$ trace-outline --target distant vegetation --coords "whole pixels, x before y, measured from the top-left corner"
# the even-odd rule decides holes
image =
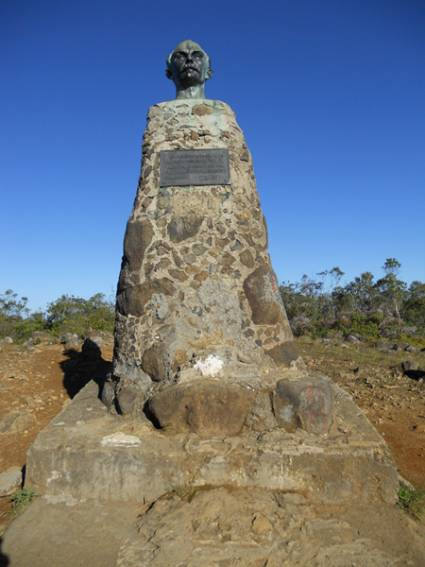
[[[323,271],[315,279],[304,275],[299,282],[285,282],[279,287],[294,334],[298,336],[306,334],[315,337],[339,336],[344,337],[353,336],[361,339],[373,341],[382,338],[402,340],[420,346],[425,346],[425,283],[414,281],[409,286],[398,277],[401,264],[394,258],[388,258],[384,263],[382,277],[376,279],[372,273],[366,271],[344,285],[340,284],[345,273],[338,267]],[[0,338],[9,336],[16,341],[25,341],[37,331],[59,336],[65,333],[75,333],[82,337],[93,331],[113,332],[114,323],[114,306],[101,292],[87,299],[68,295],[63,295],[48,305],[46,311],[31,313],[27,306],[28,300],[9,289],[0,295]]]
[[[8,336],[17,341],[23,341],[31,337],[35,331],[48,333],[54,336],[59,336],[65,333],[73,333],[84,336],[93,331],[105,331],[112,332],[114,324],[114,305],[106,299],[102,293],[97,293],[88,299],[67,295],[63,295],[48,305],[47,310],[31,313],[27,306],[28,301],[27,297],[20,297],[10,289],[0,295],[0,338]]]
[[[419,281],[413,281],[409,286],[398,277],[401,265],[396,258],[388,258],[384,263],[382,277],[376,279],[372,273],[366,271],[344,285],[340,284],[345,273],[338,267],[318,273],[316,279],[304,275],[298,283],[286,282],[279,287],[294,334],[298,336],[306,334],[316,337],[325,337],[334,335],[347,336],[352,335],[358,338],[374,340],[381,338],[405,340],[412,343],[422,344],[425,336],[425,284]]]

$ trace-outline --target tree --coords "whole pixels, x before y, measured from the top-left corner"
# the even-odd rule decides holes
[[[28,298],[24,297],[19,298],[17,293],[10,289],[7,289],[4,293],[0,294],[0,316],[8,318],[19,318],[24,316],[29,313],[29,309],[27,308]]]
[[[406,287],[406,283],[398,279],[397,275],[401,267],[400,262],[394,258],[388,258],[385,262],[383,269],[386,275],[376,282],[376,288],[382,296],[384,308],[389,315],[394,316],[401,322],[400,307],[405,296]]]
[[[323,336],[330,330],[340,331],[344,333],[355,332],[363,336],[375,339],[381,334],[387,336],[390,331],[396,334],[400,332],[403,321],[425,331],[425,283],[413,281],[408,290],[406,283],[399,279],[398,274],[402,264],[395,258],[387,258],[383,267],[385,275],[377,281],[371,272],[364,272],[343,286],[340,282],[345,273],[337,266],[329,270],[324,270],[317,274],[321,280],[315,280],[304,274],[299,282],[285,282],[280,289],[294,333],[299,334],[311,333],[317,336]]]
[[[403,320],[412,325],[416,325],[425,330],[425,283],[418,281],[413,281],[409,287],[406,297],[402,307],[401,313]]]
[[[350,297],[351,303],[351,309],[357,310],[364,314],[368,313],[379,307],[377,300],[374,278],[373,274],[369,272],[364,272],[359,276],[355,277],[353,281],[349,282],[345,288],[346,294]]]
[[[387,275],[390,274],[397,276],[401,267],[401,264],[397,259],[393,258],[387,258],[382,268]]]
[[[29,312],[27,305],[28,300],[25,296],[19,298],[17,293],[10,289],[7,289],[4,293],[0,294],[0,337],[11,336],[17,339],[17,335],[16,331],[18,324],[22,324],[24,318]]]

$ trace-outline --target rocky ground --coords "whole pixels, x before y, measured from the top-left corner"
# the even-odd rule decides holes
[[[382,345],[380,349],[360,343],[333,342],[328,340],[312,340],[303,338],[297,342],[308,367],[327,375],[352,394],[355,400],[388,442],[402,475],[416,487],[425,489],[425,386],[420,369],[425,369],[425,352],[406,350],[404,344],[394,351],[390,345]],[[4,343],[0,348],[0,473],[15,465],[23,468],[27,449],[37,434],[61,409],[90,378],[101,380],[109,370],[112,351],[112,340],[104,337],[101,356],[89,351],[81,352],[80,344],[49,344],[45,341],[35,345],[23,346]],[[13,517],[9,496],[2,496],[0,500],[0,536]]]

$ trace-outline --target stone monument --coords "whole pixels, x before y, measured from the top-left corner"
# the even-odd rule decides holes
[[[151,107],[144,137],[142,170],[134,208],[125,233],[124,252],[117,291],[115,345],[112,373],[101,392],[92,380],[35,439],[27,454],[25,485],[41,495],[6,532],[3,549],[14,565],[101,565],[107,567],[195,567],[308,565],[345,566],[423,565],[424,546],[394,504],[400,479],[384,441],[346,392],[325,377],[309,372],[297,355],[267,250],[267,233],[257,194],[250,153],[231,109],[225,103],[204,98],[204,86],[211,73],[209,57],[199,45],[187,40],[176,47],[167,60],[167,74],[176,84],[177,99]]]
[[[204,94],[205,82],[212,74],[208,54],[197,44],[188,40],[179,44],[168,57],[166,75],[176,83],[176,100],[155,105],[150,109],[143,144],[143,159],[139,184],[133,210],[126,229],[123,256],[117,292],[113,380],[106,390],[109,403],[114,396],[120,413],[139,412],[144,403],[160,385],[184,383],[196,373],[231,381],[249,375],[259,376],[280,365],[288,366],[296,358],[292,335],[268,253],[267,228],[258,197],[250,152],[232,109],[224,102],[206,99]]]

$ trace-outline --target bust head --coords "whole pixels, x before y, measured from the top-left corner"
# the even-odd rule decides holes
[[[176,84],[177,98],[205,98],[204,91],[204,87],[205,81],[211,77],[212,71],[210,65],[210,60],[208,54],[204,51],[200,45],[190,40],[185,40],[177,45],[167,58],[167,64],[166,75]]]

